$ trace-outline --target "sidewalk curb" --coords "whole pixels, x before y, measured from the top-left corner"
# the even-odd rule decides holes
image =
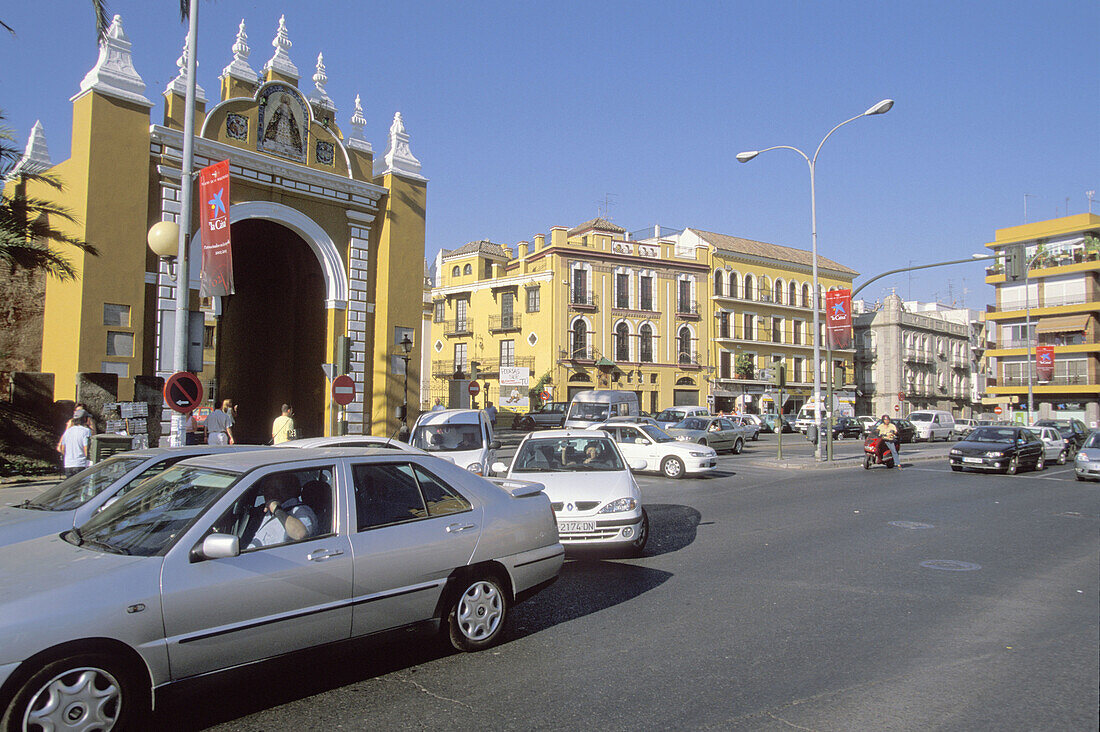
[[[863,456],[853,456],[835,459],[831,462],[818,462],[808,459],[796,462],[788,461],[769,460],[756,458],[740,461],[738,463],[755,467],[774,469],[804,470],[853,468],[863,468]],[[918,462],[927,462],[947,459],[949,454],[945,453],[941,455],[915,455],[911,457],[901,456],[902,470],[906,465]]]

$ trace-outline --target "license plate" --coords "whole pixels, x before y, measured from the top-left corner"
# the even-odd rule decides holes
[[[971,457],[964,457],[962,462],[966,463],[983,464],[983,458]]]
[[[595,521],[562,521],[558,522],[558,533],[567,533],[590,532],[595,530]]]

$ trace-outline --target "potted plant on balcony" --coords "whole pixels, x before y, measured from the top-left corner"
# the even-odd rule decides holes
[[[735,361],[735,377],[738,379],[751,379],[755,373],[755,368],[753,360],[748,354],[739,354]]]
[[[1084,249],[1085,261],[1095,261],[1100,259],[1100,239],[1090,235],[1084,240]]]

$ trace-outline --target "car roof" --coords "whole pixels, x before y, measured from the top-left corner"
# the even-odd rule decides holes
[[[596,430],[586,429],[559,429],[545,430],[534,433],[529,433],[523,440],[528,441],[543,439],[558,439],[568,437],[580,437],[588,439],[592,439],[599,436],[592,435],[594,431],[599,431],[598,427]],[[602,437],[610,437],[606,433]]]
[[[650,422],[642,420],[637,420],[629,418],[613,418],[606,421],[589,427],[585,431],[599,430],[606,426],[611,426],[615,427],[622,426],[632,426],[636,427],[651,426],[655,426]]]
[[[407,460],[416,457],[423,457],[417,453],[400,452],[384,448],[292,448],[273,447],[263,450],[242,451],[232,454],[205,455],[186,460],[187,465],[241,472],[274,465],[325,459],[356,458],[370,457]]]
[[[417,422],[417,426],[430,425],[437,425],[446,423],[453,424],[479,424],[481,417],[481,411],[470,409],[447,409],[423,413]]]
[[[188,445],[190,446],[146,448],[115,453],[109,457],[134,457],[145,459],[166,456],[215,454],[241,452],[265,449],[264,445],[245,445],[223,446],[199,445]]]

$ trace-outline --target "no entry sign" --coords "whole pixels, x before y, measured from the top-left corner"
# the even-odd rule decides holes
[[[340,375],[335,378],[332,383],[332,398],[338,405],[345,406],[354,400],[356,393],[355,383],[349,375]]]
[[[201,382],[193,373],[183,371],[175,373],[166,380],[163,391],[165,402],[175,411],[185,414],[192,411],[202,400],[203,390]]]
[[[470,383],[468,387],[468,391],[471,396],[475,396],[479,394],[480,390],[480,386],[478,382],[475,381]]]
[[[1002,414],[1003,410],[1000,406],[996,406],[995,408],[994,406],[993,412],[998,415]]]

